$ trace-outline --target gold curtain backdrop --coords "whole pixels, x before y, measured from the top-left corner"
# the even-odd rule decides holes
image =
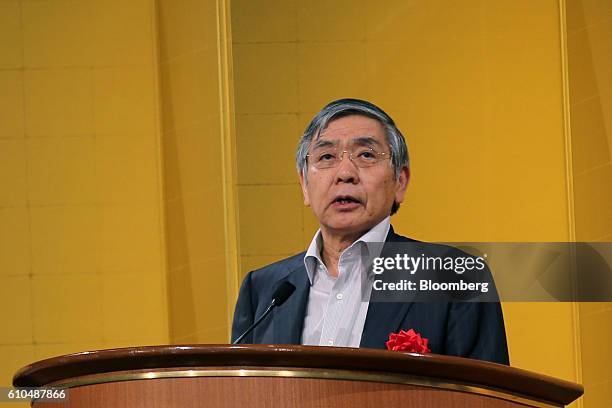
[[[0,383],[8,386],[16,369],[35,360],[82,350],[150,344],[227,342],[238,284],[248,271],[305,249],[318,225],[302,202],[293,159],[297,141],[312,115],[333,98],[352,97],[370,100],[389,112],[405,135],[411,155],[411,179],[405,203],[391,221],[398,232],[422,240],[499,242],[612,241],[612,3],[606,0],[512,1],[404,1],[184,0],[84,1],[68,0],[2,0],[0,8],[0,312],[5,329],[0,334]],[[509,303],[503,303],[512,365],[585,384],[585,395],[574,407],[604,407],[612,404],[612,307],[610,303]]]

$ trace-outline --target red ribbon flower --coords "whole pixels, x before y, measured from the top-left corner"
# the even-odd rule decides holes
[[[393,351],[402,351],[420,353],[427,353],[431,351],[428,347],[428,339],[421,337],[420,333],[415,332],[412,328],[407,331],[400,330],[400,333],[392,333],[389,335],[389,339],[386,343],[387,349]]]

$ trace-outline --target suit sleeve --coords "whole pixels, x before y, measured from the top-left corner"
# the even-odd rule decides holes
[[[253,324],[255,309],[253,305],[252,280],[252,271],[244,279],[240,289],[237,302],[235,308],[232,327],[232,342],[234,341]],[[253,333],[251,333],[243,339],[241,343],[250,344],[253,342]]]
[[[451,303],[447,323],[446,354],[466,357],[509,365],[509,360],[505,330],[501,306],[498,302],[476,303],[462,302],[460,303]]]

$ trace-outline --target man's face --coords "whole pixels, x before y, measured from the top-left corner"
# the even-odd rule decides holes
[[[349,159],[348,153],[344,153],[343,160],[335,167],[322,169],[312,166],[313,158],[309,156],[306,181],[300,174],[300,181],[303,192],[305,205],[310,206],[324,231],[334,234],[360,234],[370,229],[390,214],[390,210],[394,201],[402,203],[407,185],[409,174],[407,167],[403,169],[398,180],[396,180],[389,160],[390,152],[382,125],[376,120],[362,115],[350,115],[331,121],[328,126],[310,146],[309,155],[317,150],[317,146],[326,145],[336,146],[340,151],[350,151],[356,146],[368,145],[376,151],[386,153],[385,158],[372,166],[359,168]]]

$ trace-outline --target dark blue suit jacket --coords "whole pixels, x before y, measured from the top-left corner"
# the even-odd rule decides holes
[[[390,333],[413,329],[429,340],[429,347],[434,353],[458,356],[490,361],[503,364],[509,364],[509,360],[502,311],[499,303],[453,302],[370,302],[361,341],[360,347],[375,348],[384,348]],[[294,256],[249,273],[245,278],[242,284],[235,310],[232,331],[232,341],[242,334],[269,305],[274,291],[284,280],[292,283],[296,288],[295,292],[284,304],[277,308],[249,335],[242,342],[252,344],[300,344],[310,288],[310,284],[304,264],[304,252]],[[386,242],[416,242],[408,238],[395,234],[391,227]]]

